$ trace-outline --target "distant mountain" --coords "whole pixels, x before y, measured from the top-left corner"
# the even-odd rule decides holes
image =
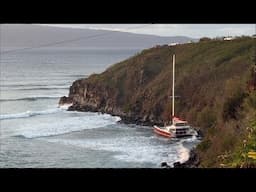
[[[182,36],[164,37],[152,35],[137,34],[133,33],[102,30],[83,29],[65,28],[27,24],[1,24],[0,29],[1,48],[12,47],[35,47],[44,45],[49,44],[48,46],[55,47],[125,47],[148,48],[157,45],[167,44],[176,42],[181,43],[187,42],[191,40],[196,40],[191,38]]]

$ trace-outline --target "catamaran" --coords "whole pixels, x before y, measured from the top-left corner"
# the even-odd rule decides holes
[[[188,124],[188,122],[177,117],[175,117],[174,108],[174,98],[175,100],[174,92],[175,74],[175,55],[173,55],[173,70],[172,95],[172,119],[171,124],[167,125],[166,125],[163,127],[159,127],[155,125],[153,126],[154,128],[154,132],[158,134],[159,135],[170,138],[192,136],[197,134],[195,130]]]

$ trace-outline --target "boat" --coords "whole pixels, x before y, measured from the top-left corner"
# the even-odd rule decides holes
[[[159,135],[170,138],[172,138],[187,137],[195,135],[196,136],[197,134],[195,130],[189,125],[187,121],[181,120],[179,118],[175,117],[173,117],[172,123],[173,124],[167,125],[163,127],[162,128],[155,125],[154,126],[154,132]]]
[[[173,69],[172,96],[172,110],[171,123],[168,124],[163,127],[159,127],[155,125],[153,126],[154,130],[155,133],[161,136],[169,138],[174,138],[191,136],[195,135],[196,137],[197,133],[188,123],[188,122],[180,118],[175,116],[174,111],[174,101],[175,97],[174,92],[175,74],[175,55],[173,55]]]

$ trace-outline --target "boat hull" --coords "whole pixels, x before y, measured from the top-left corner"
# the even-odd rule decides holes
[[[154,131],[155,133],[164,137],[171,138],[173,137],[173,134],[166,130],[164,130],[156,126],[154,126]]]
[[[160,128],[156,126],[154,126],[154,132],[159,135],[164,137],[171,138],[175,138],[190,137],[194,135],[195,134],[187,133],[179,134],[175,134],[166,130]]]

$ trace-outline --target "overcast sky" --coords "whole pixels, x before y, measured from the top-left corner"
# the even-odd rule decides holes
[[[62,27],[77,28],[98,29],[111,30],[128,32],[144,34],[150,34],[162,36],[186,36],[196,38],[204,37],[231,36],[252,35],[256,33],[256,24],[52,24],[49,26]]]

